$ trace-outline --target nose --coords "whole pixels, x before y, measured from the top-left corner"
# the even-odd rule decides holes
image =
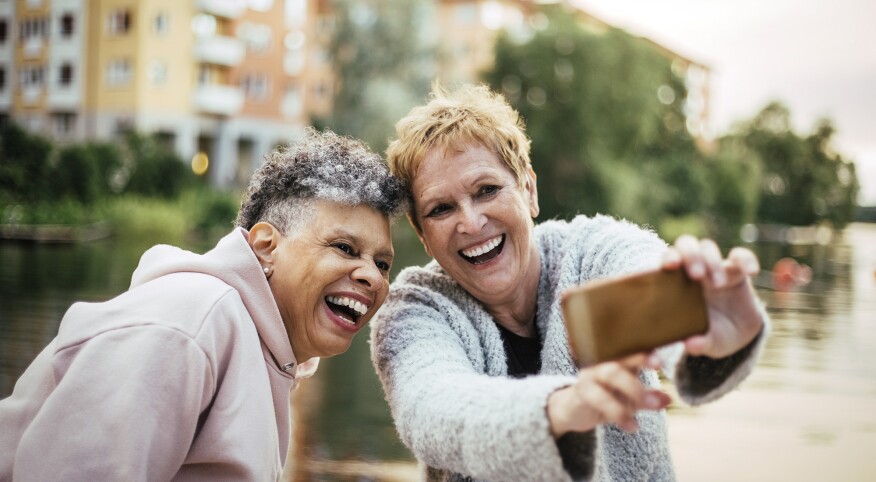
[[[370,291],[377,291],[383,287],[383,285],[386,281],[381,272],[375,264],[373,260],[369,258],[362,259],[362,261],[351,274],[352,279],[359,284],[360,284]]]
[[[456,228],[458,233],[463,234],[477,234],[486,225],[486,216],[478,209],[470,203],[465,203],[460,206],[459,211],[459,216]]]

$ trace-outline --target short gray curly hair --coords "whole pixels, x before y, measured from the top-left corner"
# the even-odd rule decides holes
[[[308,127],[300,140],[286,146],[278,148],[265,155],[265,161],[252,175],[241,204],[235,225],[247,229],[259,222],[269,222],[287,236],[292,235],[309,218],[311,202],[319,199],[349,205],[368,205],[392,219],[401,214],[407,207],[406,192],[400,180],[391,175],[386,164],[361,141],[338,135],[329,130],[321,132]]]

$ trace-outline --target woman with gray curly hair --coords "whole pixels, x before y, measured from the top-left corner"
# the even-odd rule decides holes
[[[12,396],[0,402],[0,480],[278,480],[290,441],[289,391],[315,371],[319,358],[342,354],[382,304],[388,292],[388,275],[393,256],[389,220],[405,209],[403,189],[380,158],[359,141],[308,129],[300,142],[271,152],[252,178],[241,205],[235,229],[203,256],[161,244],[144,253],[128,291],[104,303],[75,303],[64,316],[57,337],[42,351],[16,384]]]

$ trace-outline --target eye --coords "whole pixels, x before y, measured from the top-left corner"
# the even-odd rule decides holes
[[[352,246],[346,243],[340,242],[338,242],[331,245],[335,248],[343,252],[348,255],[352,256],[355,255],[355,251]]]
[[[427,217],[436,217],[446,213],[452,208],[449,204],[440,204],[435,206],[432,210],[428,212]]]
[[[380,270],[384,272],[388,272],[389,271],[391,266],[388,262],[380,260],[375,260],[375,264],[378,268]]]
[[[478,192],[479,197],[490,197],[494,195],[500,191],[501,187],[496,185],[487,185],[481,187]]]

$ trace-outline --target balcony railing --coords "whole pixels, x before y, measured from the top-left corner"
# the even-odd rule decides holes
[[[43,88],[36,86],[27,86],[22,88],[22,100],[26,105],[30,105],[37,104],[40,100],[43,93]]]
[[[38,57],[41,53],[43,48],[44,40],[40,37],[33,37],[26,39],[23,43],[23,49],[25,57],[31,58]]]
[[[246,7],[246,2],[239,0],[198,0],[197,6],[201,11],[221,17],[232,19],[237,19],[243,14]]]
[[[47,95],[47,105],[52,108],[61,109],[73,109],[79,107],[82,101],[82,96],[79,89],[76,86],[72,85],[67,87],[50,88]]]
[[[230,67],[238,65],[244,57],[245,53],[245,47],[242,41],[233,37],[217,35],[198,39],[195,45],[195,57],[199,62],[217,64]]]
[[[243,91],[238,87],[225,85],[209,84],[196,86],[194,96],[194,107],[199,111],[205,113],[219,115],[232,115],[236,114],[241,110],[244,100]]]

